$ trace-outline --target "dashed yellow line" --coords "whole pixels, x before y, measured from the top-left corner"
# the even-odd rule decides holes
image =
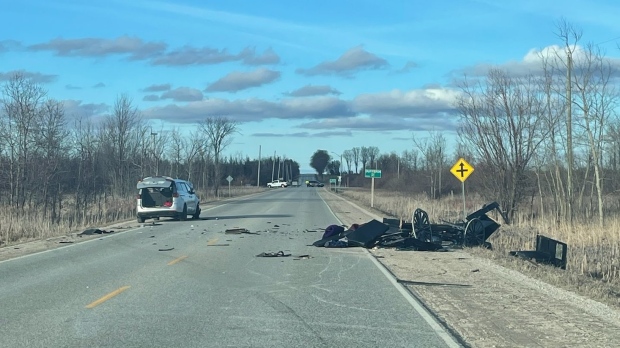
[[[118,295],[126,290],[130,288],[130,286],[124,286],[110,293],[91,303],[86,306],[86,308],[93,308],[114,297]]]
[[[166,264],[169,265],[173,265],[179,262],[188,257],[189,256],[183,256],[179,257],[173,260]]]
[[[209,240],[207,243],[207,245],[211,246],[215,244],[216,244],[219,239],[217,238],[216,238]]]

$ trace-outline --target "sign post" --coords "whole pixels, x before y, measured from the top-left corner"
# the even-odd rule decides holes
[[[371,208],[374,207],[374,182],[375,178],[381,178],[381,170],[377,169],[365,169],[365,177],[367,178],[371,178]]]
[[[473,173],[474,169],[465,159],[461,158],[454,164],[450,171],[453,175],[462,182],[462,188],[463,210],[463,220],[466,216],[466,210],[465,187],[465,180]]]
[[[330,190],[332,190],[332,184],[334,185],[333,189],[336,193],[337,192],[336,183],[336,179],[334,178],[330,178],[329,181],[330,186]]]
[[[229,197],[231,197],[231,182],[233,179],[234,178],[229,175],[226,179],[228,181],[228,185]]]

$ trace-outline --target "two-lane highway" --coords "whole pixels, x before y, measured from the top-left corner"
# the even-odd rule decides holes
[[[145,227],[17,259],[0,262],[0,347],[379,347],[446,347],[453,342],[447,333],[430,325],[427,313],[417,313],[412,303],[368,254],[363,249],[326,249],[307,246],[321,237],[322,233],[307,231],[339,223],[314,188],[299,187],[274,190],[261,194],[234,200],[203,212],[201,220],[180,222],[163,219],[154,226],[147,221]],[[290,257],[256,258],[261,252],[290,252]],[[225,234],[224,230],[236,227],[244,228],[260,234]],[[308,254],[310,258],[295,257]]]

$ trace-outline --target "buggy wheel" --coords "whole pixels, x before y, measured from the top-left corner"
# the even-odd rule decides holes
[[[468,222],[465,228],[463,241],[465,246],[479,246],[484,245],[485,241],[485,228],[483,223],[479,218],[474,218]]]
[[[417,208],[414,212],[412,219],[412,223],[414,232],[414,237],[420,240],[425,241],[431,241],[431,227],[428,214],[427,212],[419,208]]]

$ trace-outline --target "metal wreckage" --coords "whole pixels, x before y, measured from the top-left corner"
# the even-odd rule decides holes
[[[451,248],[470,247],[483,247],[491,250],[492,246],[487,240],[501,227],[499,222],[487,215],[495,210],[505,224],[509,224],[509,220],[497,202],[492,202],[466,216],[464,220],[455,222],[441,221],[441,223],[431,223],[427,212],[419,208],[414,211],[410,222],[391,218],[385,218],[380,222],[374,219],[361,225],[354,224],[345,230],[344,226],[332,225],[327,227],[322,238],[312,244],[317,247],[335,248],[354,247],[372,248],[377,247],[392,247],[398,250],[433,251],[447,251]],[[528,251],[511,251],[510,254],[533,262],[547,264],[566,270],[567,244],[541,235],[536,236],[536,250]]]
[[[498,203],[493,202],[468,215],[464,221],[454,222],[431,223],[428,215],[423,209],[416,209],[412,215],[411,223],[399,219],[385,218],[380,222],[374,219],[361,225],[353,225],[346,230],[342,226],[332,225],[328,227],[322,239],[315,242],[313,246],[324,247],[360,247],[371,248],[376,246],[381,247],[395,247],[399,249],[426,251],[432,251],[443,250],[450,247],[477,246],[492,247],[486,240],[499,229],[500,224],[486,214],[496,209],[507,224],[507,219],[500,209]]]

